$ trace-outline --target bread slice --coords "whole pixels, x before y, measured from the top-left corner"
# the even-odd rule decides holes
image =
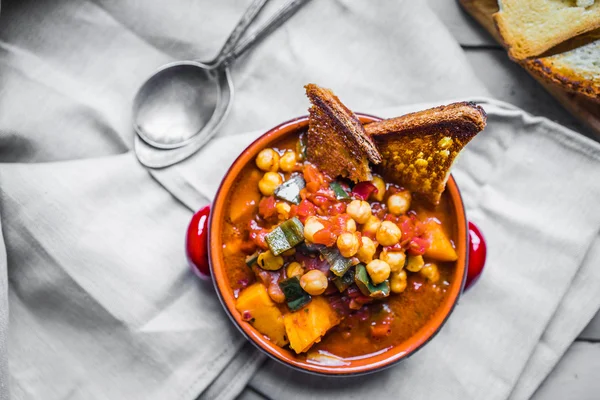
[[[409,114],[399,117],[365,125],[366,132],[372,136],[382,156],[383,160],[378,169],[383,176],[409,190],[422,196],[432,204],[437,205],[445,188],[450,169],[457,155],[470,140],[486,126],[486,113],[482,108],[473,103],[461,102]]]
[[[562,52],[557,48],[554,54],[546,57],[524,60],[522,63],[527,69],[544,80],[561,86],[568,91],[585,95],[600,102],[600,28],[585,35],[586,39],[594,36],[596,40],[572,49]]]
[[[509,55],[516,60],[520,60],[539,55],[551,48],[573,37],[595,29],[600,28],[600,0],[588,7],[577,7],[575,0],[498,0],[500,9],[493,17],[501,37],[509,49]]]
[[[345,106],[341,102],[329,89],[324,89],[312,83],[305,86],[307,95],[312,104],[309,110],[309,125],[307,147],[307,159],[320,169],[333,177],[339,176],[348,178],[355,182],[372,180],[369,164],[369,160],[375,164],[381,163],[381,156],[370,137],[366,133],[361,123],[354,113]]]

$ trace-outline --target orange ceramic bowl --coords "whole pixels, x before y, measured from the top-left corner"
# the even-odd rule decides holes
[[[434,337],[444,324],[456,305],[463,290],[467,273],[468,242],[467,235],[468,231],[463,202],[458,188],[452,176],[449,178],[446,189],[450,196],[450,200],[456,223],[455,229],[456,249],[459,257],[456,263],[455,274],[446,299],[428,322],[412,337],[387,351],[349,361],[347,365],[335,366],[310,363],[296,356],[293,351],[276,346],[249,323],[243,320],[235,305],[235,298],[226,274],[222,251],[223,245],[222,235],[227,197],[237,177],[246,165],[254,162],[256,155],[263,149],[271,146],[279,140],[289,135],[295,135],[308,127],[308,116],[303,116],[284,123],[268,131],[246,148],[229,169],[223,180],[213,203],[209,225],[209,257],[212,279],[221,302],[233,322],[245,336],[259,348],[272,358],[296,369],[320,375],[355,375],[373,372],[392,365],[412,355]],[[357,114],[363,123],[373,122],[381,119],[369,115]]]

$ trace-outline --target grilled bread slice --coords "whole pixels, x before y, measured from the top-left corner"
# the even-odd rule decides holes
[[[529,71],[548,82],[556,84],[573,93],[579,93],[600,102],[600,28],[577,38],[583,41],[591,41],[578,46],[562,51],[561,45],[552,50],[554,54],[538,58],[525,60],[521,62]]]
[[[339,176],[348,178],[355,182],[372,180],[369,163],[377,164],[381,162],[381,156],[370,137],[366,133],[357,116],[345,106],[341,102],[330,90],[322,88],[314,84],[305,85],[307,95],[312,104],[309,110],[309,124],[307,148],[307,159],[320,169],[333,177]]]
[[[588,7],[578,6],[575,0],[498,0],[499,10],[493,17],[501,37],[509,49],[509,55],[516,60],[520,60],[539,55],[564,41],[589,31],[600,28],[600,1],[596,1]]]
[[[553,48],[539,57],[522,60],[518,63],[538,79],[566,90],[590,98],[596,102],[600,102],[600,58],[600,28],[568,40]],[[460,0],[461,5],[498,41],[502,44],[502,39],[499,35],[491,15],[499,11],[497,0]]]
[[[457,155],[472,138],[486,126],[486,114],[482,108],[472,103],[461,102],[409,114],[403,116],[365,125],[366,133],[372,136],[382,156],[383,160],[378,169],[383,176],[411,191],[420,195],[434,205],[438,204],[448,178],[450,169]]]

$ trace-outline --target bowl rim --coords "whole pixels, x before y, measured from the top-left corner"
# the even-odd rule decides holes
[[[264,147],[298,130],[304,129],[308,124],[308,114],[284,122],[266,131],[245,148],[228,169],[221,182],[213,200],[209,221],[209,242],[208,251],[211,279],[220,302],[229,318],[246,339],[271,358],[282,364],[302,372],[322,376],[354,376],[370,374],[390,367],[410,357],[432,340],[445,324],[453,312],[464,290],[467,275],[468,257],[468,229],[464,203],[459,189],[451,173],[446,186],[451,199],[452,210],[455,214],[457,235],[456,247],[459,258],[456,263],[459,280],[452,283],[448,296],[426,324],[403,343],[412,342],[404,351],[398,351],[399,344],[381,352],[376,352],[359,359],[360,363],[356,366],[331,366],[290,359],[286,353],[292,353],[273,343],[248,323],[242,320],[235,307],[235,299],[233,295],[225,296],[220,288],[223,284],[226,290],[230,290],[224,268],[222,268],[222,260],[218,258],[221,230],[225,205],[228,193],[239,174],[249,162],[253,161],[256,154]],[[382,118],[362,113],[355,113],[362,123],[378,121]],[[382,356],[390,351],[390,355],[371,362],[365,362],[371,358]],[[219,264],[221,268],[217,268],[214,264]],[[433,319],[436,323],[430,324]]]

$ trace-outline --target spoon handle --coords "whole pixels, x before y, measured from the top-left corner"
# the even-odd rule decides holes
[[[230,64],[245,52],[251,48],[257,43],[280,26],[284,22],[297,12],[301,7],[311,0],[292,0],[287,3],[263,25],[245,39],[228,55],[222,61],[223,65],[226,66]]]
[[[233,50],[238,43],[241,37],[260,12],[268,0],[254,0],[244,13],[232,32],[231,33],[217,56],[208,64],[216,65],[220,65]]]

